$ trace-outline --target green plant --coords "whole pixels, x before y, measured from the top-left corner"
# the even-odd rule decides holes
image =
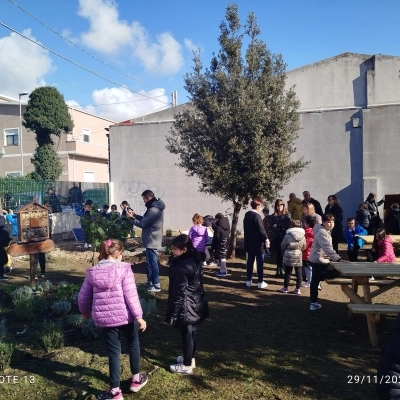
[[[49,281],[45,281],[43,282],[38,282],[36,285],[36,290],[40,292],[49,292],[53,286],[51,282]]]
[[[77,305],[78,303],[78,299],[79,293],[77,292],[73,292],[70,297],[70,299],[69,299],[71,303]]]
[[[47,308],[46,305],[46,300],[41,296],[33,296],[19,299],[14,302],[15,307],[14,310],[14,314],[17,319],[21,321],[28,321],[34,319],[35,315],[43,311]]]
[[[165,254],[171,256],[172,256],[172,247],[173,246],[169,245],[165,247]]]
[[[33,293],[33,291],[31,287],[26,286],[22,286],[10,293],[11,298],[14,304],[19,300],[26,299],[32,297]]]
[[[172,237],[172,230],[171,229],[167,229],[166,232],[166,237]]]
[[[3,318],[0,322],[0,343],[6,337],[7,331],[6,324],[6,320],[4,319]]]
[[[13,344],[4,342],[0,342],[0,371],[4,371],[5,369],[9,367],[10,362],[14,349],[14,348]]]
[[[9,284],[1,287],[0,292],[2,292],[6,294],[11,297],[11,293],[13,292],[20,287],[20,285],[14,284]]]
[[[49,322],[45,322],[41,331],[39,334],[39,339],[43,346],[46,352],[49,352],[58,349],[62,348],[64,345],[64,333],[62,327],[60,323]]]
[[[81,286],[77,284],[62,282],[61,281],[57,287],[57,291],[55,296],[57,300],[69,300],[72,294],[78,292],[79,292]]]
[[[82,333],[86,336],[94,336],[92,337],[97,338],[100,336],[101,332],[100,328],[99,328],[95,325],[93,320],[90,318],[85,318],[82,324]]]
[[[60,314],[65,315],[71,310],[71,302],[67,301],[56,301],[51,307],[51,308],[56,314]]]
[[[76,327],[81,327],[83,323],[84,319],[84,317],[80,314],[70,314],[69,316],[68,314],[66,321],[67,323]]]

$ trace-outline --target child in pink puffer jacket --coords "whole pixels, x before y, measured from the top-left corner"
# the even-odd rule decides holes
[[[91,268],[87,269],[86,276],[78,297],[79,311],[87,318],[91,316],[95,324],[104,329],[109,357],[109,367],[111,388],[97,396],[99,400],[113,399],[122,400],[123,396],[120,387],[120,358],[121,350],[120,333],[124,333],[128,342],[130,365],[132,376],[130,387],[130,391],[137,392],[147,383],[147,376],[140,373],[140,349],[138,332],[146,330],[146,323],[142,318],[142,311],[132,270],[130,264],[122,262],[124,247],[121,241],[114,239],[108,239],[100,244],[99,263]]]

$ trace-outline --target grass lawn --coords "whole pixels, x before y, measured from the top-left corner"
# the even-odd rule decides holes
[[[372,348],[369,341],[365,316],[359,315],[350,320],[347,313],[347,299],[338,286],[324,285],[319,297],[324,308],[314,312],[309,311],[309,289],[302,289],[302,296],[278,293],[283,281],[274,277],[274,265],[265,263],[265,280],[270,284],[266,290],[258,290],[255,281],[250,289],[244,286],[245,277],[244,260],[240,258],[228,261],[229,276],[224,279],[216,278],[211,267],[205,268],[204,283],[210,306],[210,318],[204,322],[198,334],[198,346],[196,354],[196,368],[192,376],[178,376],[169,372],[169,366],[181,352],[180,333],[163,322],[167,297],[168,266],[160,266],[162,292],[153,295],[157,298],[157,312],[146,317],[148,328],[141,336],[142,358],[142,370],[150,374],[148,384],[137,394],[129,393],[129,365],[126,353],[122,355],[122,387],[125,399],[248,399],[376,399],[373,383],[348,384],[350,375],[375,375],[380,350]],[[10,283],[0,283],[1,313],[6,318],[9,336],[17,343],[10,368],[0,374],[0,399],[94,399],[96,394],[108,387],[108,360],[103,338],[95,340],[83,336],[80,330],[65,328],[65,348],[46,354],[35,338],[35,324],[41,323],[47,312],[29,324],[27,334],[17,335],[26,323],[15,321],[11,305],[1,288]],[[55,251],[48,266],[47,279],[55,283],[61,280],[80,283],[88,266],[89,252],[73,252],[73,245]],[[15,260],[12,283],[27,284],[28,260]],[[144,257],[135,257],[131,259],[138,284],[146,281]],[[394,317],[383,317],[377,327],[380,343],[384,342]],[[378,298],[379,302],[398,303],[400,288]],[[85,393],[80,397],[76,397],[81,390]],[[68,397],[60,397],[69,391]]]

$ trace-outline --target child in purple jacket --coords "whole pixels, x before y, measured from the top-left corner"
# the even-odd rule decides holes
[[[198,251],[200,260],[198,265],[201,273],[202,271],[203,264],[206,259],[206,255],[205,251],[208,238],[208,232],[207,227],[203,226],[203,217],[196,213],[193,217],[192,220],[194,224],[190,229],[188,233],[189,238],[192,240],[193,247]]]
[[[91,268],[87,269],[86,276],[78,297],[79,310],[85,318],[91,317],[96,325],[104,329],[109,357],[110,389],[97,396],[99,400],[115,399],[120,400],[124,398],[120,389],[120,358],[121,350],[120,333],[124,333],[128,342],[130,365],[132,376],[130,384],[130,391],[137,392],[147,383],[147,376],[140,373],[140,349],[138,332],[146,330],[146,322],[141,318],[143,314],[138,295],[133,272],[129,263],[122,262],[124,247],[121,241],[114,239],[108,239],[100,244],[99,263]]]

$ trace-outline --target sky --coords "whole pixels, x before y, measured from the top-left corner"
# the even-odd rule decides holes
[[[179,104],[188,102],[188,94],[184,88],[184,75],[192,71],[193,50],[199,51],[204,67],[209,67],[213,53],[218,53],[219,26],[224,19],[226,7],[233,2],[221,0],[173,0],[169,2],[162,0],[0,0],[0,94],[18,99],[18,93],[29,92],[42,85],[54,85],[63,95],[67,103],[75,107],[117,122],[158,111],[170,106],[172,92],[177,91]],[[241,24],[245,24],[248,13],[254,11],[261,30],[260,37],[273,53],[280,53],[290,70],[347,52],[400,56],[399,31],[400,0],[237,0]],[[17,34],[19,33],[45,46],[48,50]]]

